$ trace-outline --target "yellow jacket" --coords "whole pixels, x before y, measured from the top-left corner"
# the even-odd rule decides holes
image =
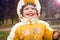
[[[48,23],[47,23],[43,21],[39,20],[39,21],[32,23],[28,23],[20,22],[15,25],[12,29],[9,36],[8,36],[7,40],[53,40],[53,37],[52,37],[54,30],[53,29],[49,27]]]

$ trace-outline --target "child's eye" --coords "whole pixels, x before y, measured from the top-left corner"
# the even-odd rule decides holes
[[[36,9],[34,8],[30,8],[34,10]]]
[[[23,10],[28,10],[30,8],[26,8]]]
[[[27,10],[30,9],[35,10],[35,8],[26,8],[23,10]]]

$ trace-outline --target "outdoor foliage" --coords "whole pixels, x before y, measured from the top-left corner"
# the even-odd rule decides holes
[[[0,32],[0,40],[7,40],[7,35],[8,37],[9,32]]]

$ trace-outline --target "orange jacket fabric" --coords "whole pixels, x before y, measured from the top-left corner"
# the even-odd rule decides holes
[[[52,37],[54,30],[50,27],[49,27],[48,23],[47,23],[43,21],[40,20],[36,22],[31,24],[29,23],[24,23],[20,22],[15,25],[12,29],[7,39],[8,40],[44,40],[42,39],[47,40],[53,40],[53,37]]]

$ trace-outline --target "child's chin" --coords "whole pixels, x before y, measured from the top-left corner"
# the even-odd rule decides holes
[[[31,20],[35,18],[33,17],[29,17],[31,18],[27,18]]]

